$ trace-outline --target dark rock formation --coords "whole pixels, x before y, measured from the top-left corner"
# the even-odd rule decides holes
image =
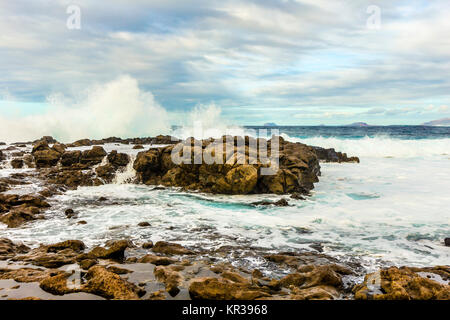
[[[148,184],[183,187],[190,190],[200,190],[205,192],[231,194],[266,193],[273,193],[282,194],[295,192],[306,193],[313,188],[313,183],[317,182],[320,174],[320,168],[315,150],[305,144],[286,142],[279,136],[279,166],[269,175],[260,174],[263,169],[269,170],[270,164],[269,159],[265,159],[261,148],[261,144],[267,144],[269,157],[272,151],[272,140],[256,139],[248,137],[228,137],[226,143],[213,143],[211,139],[200,141],[189,139],[182,145],[163,147],[139,153],[134,164],[134,168],[141,182]],[[215,163],[209,164],[202,160],[202,154],[216,157],[216,151],[223,149],[222,155],[218,154],[223,164]],[[171,157],[174,148],[183,158],[187,153],[190,163],[174,164]],[[258,140],[260,144],[260,150],[255,147]],[[238,144],[238,140],[242,140],[243,147]]]
[[[360,161],[358,157],[347,157],[347,153],[336,152],[334,148],[327,149],[319,147],[312,147],[314,150],[319,160],[326,162],[339,162],[337,163],[346,162],[354,162],[359,163]]]

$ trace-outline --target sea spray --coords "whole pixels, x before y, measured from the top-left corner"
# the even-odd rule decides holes
[[[124,184],[133,182],[133,181],[136,176],[136,172],[134,168],[134,163],[136,159],[136,155],[134,154],[129,154],[130,160],[126,167],[124,169],[117,171],[113,181],[114,184]]]

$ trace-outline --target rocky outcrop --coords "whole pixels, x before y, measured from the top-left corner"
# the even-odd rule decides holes
[[[44,209],[51,206],[41,198],[35,196],[29,195],[25,195],[21,196],[12,194],[4,195],[0,195],[0,222],[6,224],[10,228],[20,227],[23,223],[41,218],[42,217],[37,215]]]
[[[102,266],[92,266],[89,270],[86,276],[87,281],[85,284],[75,285],[71,285],[69,278],[70,274],[62,272],[45,278],[40,282],[40,287],[45,291],[57,295],[61,295],[78,292],[85,292],[101,296],[108,299],[129,300],[136,300],[146,292],[133,284],[126,281],[116,274],[107,270]]]
[[[363,283],[358,285],[353,288],[355,299],[366,300],[366,299],[383,300],[450,300],[450,287],[449,283],[450,277],[450,266],[442,266],[440,267],[428,268],[392,267],[383,269],[378,272],[366,275]]]
[[[49,147],[47,140],[40,140],[35,143],[32,150],[32,154],[34,158],[35,162],[37,168],[42,168],[55,166],[58,162],[61,157],[61,153]]]
[[[340,163],[345,162],[353,162],[358,163],[360,162],[359,158],[354,156],[350,157],[348,157],[346,153],[336,152],[334,148],[329,148],[329,149],[318,147],[313,146],[312,148],[313,148],[319,160],[325,162],[336,162]]]
[[[271,295],[255,286],[253,286],[249,283],[241,283],[222,278],[198,278],[193,280],[189,287],[189,294],[192,299],[213,300],[252,300],[269,296]]]
[[[271,164],[261,146],[268,144],[268,158],[272,153],[272,144],[275,140],[256,139],[249,137],[224,137],[225,143],[208,140],[197,141],[191,138],[185,141],[184,145],[170,146],[139,153],[134,164],[134,168],[141,182],[148,184],[162,184],[168,186],[183,187],[190,190],[197,190],[214,193],[233,194],[266,193],[274,193],[281,194],[297,192],[306,193],[313,188],[313,183],[317,182],[320,174],[320,167],[314,150],[310,147],[303,144],[286,142],[279,136],[279,166],[269,175],[262,174],[262,170],[269,170]],[[172,152],[186,158],[188,163],[174,164],[171,156]],[[205,161],[205,157],[210,157],[219,161]],[[260,147],[256,147],[258,142]]]
[[[163,241],[159,241],[154,244],[154,245],[152,249],[153,252],[162,254],[175,255],[185,255],[192,254],[193,252],[189,250],[178,244]]]
[[[126,249],[132,245],[129,241],[125,240],[120,240],[116,241],[112,241],[108,249],[101,247],[96,247],[91,250],[88,254],[89,257],[97,258],[110,259],[123,260],[124,258],[124,253]]]
[[[30,249],[30,248],[22,244],[18,244],[14,243],[10,240],[5,238],[0,238],[0,260],[4,260],[9,259],[19,254],[27,253]]]

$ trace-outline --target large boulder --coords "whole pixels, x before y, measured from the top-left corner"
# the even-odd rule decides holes
[[[107,154],[103,147],[99,146],[94,146],[92,149],[88,150],[82,152],[80,159],[80,163],[85,164],[91,165],[95,165],[101,163],[103,159]]]

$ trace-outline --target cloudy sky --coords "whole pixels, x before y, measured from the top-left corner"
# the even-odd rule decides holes
[[[361,0],[344,1],[306,0],[241,0],[175,1],[161,0],[109,1],[79,0],[75,2],[60,0],[0,1],[0,120],[3,130],[33,130],[33,123],[43,127],[70,120],[73,124],[85,121],[87,127],[96,126],[92,116],[103,117],[111,127],[127,117],[130,126],[145,120],[163,124],[180,124],[191,110],[212,106],[221,110],[223,119],[236,124],[261,124],[268,121],[286,125],[343,124],[361,120],[373,124],[416,124],[450,116],[450,4],[448,0],[423,1]],[[67,28],[67,23],[74,11],[66,12],[71,5],[76,5],[81,11],[80,29]],[[380,25],[376,24],[374,5],[380,9]],[[110,133],[99,128],[97,134]],[[25,127],[17,123],[23,120]]]

